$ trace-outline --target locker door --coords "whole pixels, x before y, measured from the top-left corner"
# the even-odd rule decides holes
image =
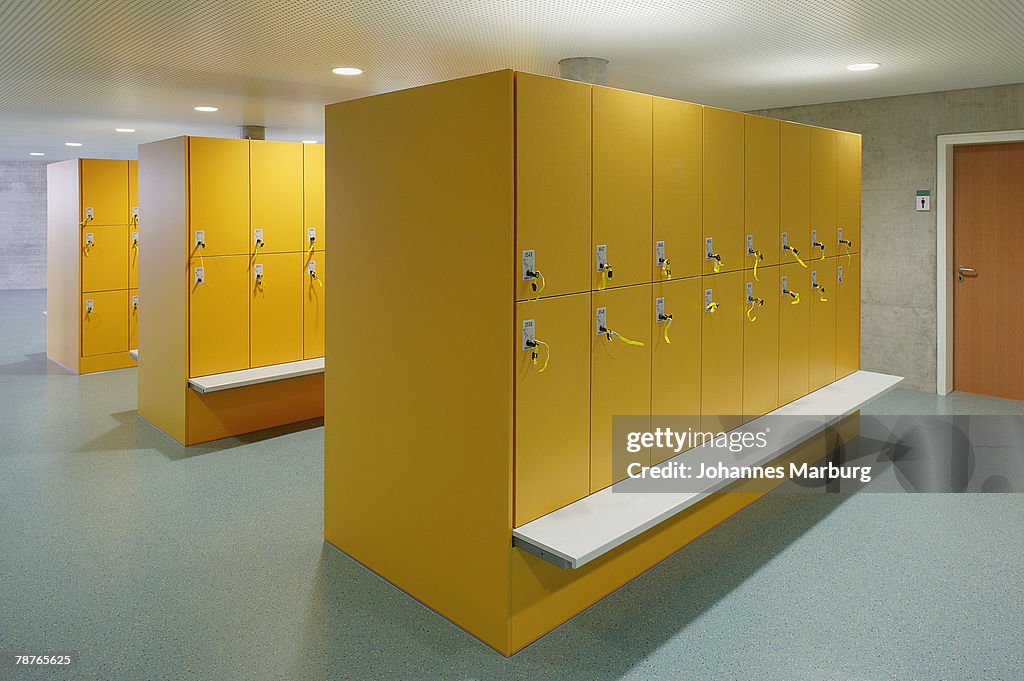
[[[618,287],[650,281],[653,248],[652,225],[652,160],[653,120],[651,96],[603,87],[593,87],[593,210],[592,249],[590,253],[593,288]],[[611,277],[605,278],[597,267],[599,247],[605,247],[606,261],[611,267]]]
[[[128,233],[128,288],[138,288],[138,282],[139,237],[138,225],[129,225]]]
[[[542,296],[553,296],[590,290],[594,260],[591,243],[591,85],[521,73],[516,73],[517,226],[516,231],[516,301],[536,297],[532,287],[535,281],[528,271],[541,271],[545,284]],[[529,251],[533,252],[533,270],[529,266]]]
[[[304,144],[302,148],[303,158],[303,249],[309,250],[311,237],[314,251],[324,251],[326,247],[325,218],[325,146],[320,144]]]
[[[129,224],[128,171],[128,162],[119,160],[93,159],[81,159],[81,215],[80,219],[85,227],[113,225],[125,225]],[[91,211],[92,217],[88,218]]]
[[[251,301],[250,306],[250,362],[252,367],[257,367],[299,360],[303,358],[303,256],[299,253],[288,253],[282,254],[262,253],[254,256],[250,282]]]
[[[137,289],[131,289],[128,293],[128,348],[129,350],[138,348],[138,324],[139,298]]]
[[[128,288],[129,255],[128,250],[128,226],[98,226],[86,225],[81,231],[82,257],[82,291],[87,292]]]
[[[700,424],[701,331],[703,291],[700,276],[657,283],[652,287],[654,300],[651,317],[652,365],[652,428],[669,427],[676,431],[697,430]],[[657,464],[675,455],[673,451],[652,449],[652,464]],[[671,315],[671,326],[667,326],[664,316]]]
[[[780,128],[780,234],[784,236],[780,241],[781,248],[783,239],[805,262],[810,256],[810,127],[782,121]],[[783,247],[780,253],[780,263],[785,264],[797,262],[793,252]]]
[[[744,299],[746,303],[743,338],[744,350],[743,377],[743,415],[746,420],[755,418],[779,407],[779,313],[780,309],[779,266],[763,268],[759,268],[758,280],[754,279],[750,271],[745,273]]]
[[[196,233],[201,231],[206,245],[200,250],[204,256],[249,254],[249,140],[242,140],[190,137],[188,141],[189,155],[189,218],[191,234],[189,238],[190,247],[195,251]]]
[[[655,246],[652,281],[692,277],[701,274],[703,259],[702,216],[702,106],[694,104],[661,98],[653,98],[653,235]],[[668,268],[658,262],[660,256],[670,261]],[[664,241],[663,249],[657,245]]]
[[[206,257],[201,261],[195,258],[191,262],[189,317],[189,376],[194,377],[249,368],[249,255]]]
[[[741,270],[745,263],[744,200],[744,114],[708,107],[703,107],[704,137],[703,160],[703,235],[705,242],[702,246],[703,272],[709,274],[714,273],[715,260],[708,257],[707,239],[712,239],[710,252],[720,257],[720,271]]]
[[[303,228],[303,145],[288,142],[250,141],[251,216],[250,222],[253,233],[251,242],[254,253],[259,243],[257,231],[262,229],[262,245],[259,250],[266,253],[298,252],[308,248],[307,232]]]
[[[810,201],[811,257],[815,259],[836,255],[837,226],[837,132],[822,128],[810,128],[810,162],[811,168]]]
[[[702,314],[701,387],[701,431],[728,431],[742,424],[743,395],[744,272],[739,271],[702,277],[704,293],[703,305],[714,304],[713,312],[705,308]]]
[[[855,133],[839,132],[837,145],[837,218],[838,228],[843,230],[843,238],[851,244],[840,244],[838,254],[860,251],[861,225],[861,183],[862,159],[861,136]]]
[[[834,382],[836,375],[835,363],[836,359],[836,334],[837,314],[836,281],[837,267],[836,258],[826,258],[826,261],[817,261],[810,266],[811,288],[809,295],[809,326],[810,332],[808,389],[812,391]]]
[[[82,298],[82,357],[126,351],[129,336],[128,317],[125,313],[128,299],[128,291],[112,291],[83,293]]]
[[[780,195],[780,124],[777,120],[754,116],[745,115],[745,217],[744,268],[751,269],[758,254],[750,252],[751,247],[762,255],[758,262],[758,267],[774,265],[780,263],[780,231],[779,227]]]
[[[326,253],[319,251],[315,251],[306,257],[303,275],[303,316],[304,320],[303,331],[303,359],[310,359],[324,356],[324,307],[326,283],[325,271],[326,267]]]
[[[809,270],[795,263],[780,266],[779,351],[779,404],[783,405],[808,394],[809,345],[809,299],[811,295],[809,284]],[[799,295],[799,301],[786,293],[787,290]]]
[[[516,303],[515,472],[515,526],[521,525],[590,494],[590,340],[592,323],[589,293]],[[526,335],[545,343],[535,348],[527,347],[524,341],[524,321]]]
[[[837,298],[836,351],[836,380],[848,375],[860,369],[860,296],[861,268],[860,253],[855,253],[850,256],[837,257],[837,280],[836,284]]]
[[[128,199],[129,223],[137,227],[138,223],[138,161],[131,159],[128,163]]]
[[[626,455],[613,456],[613,416],[640,416],[639,422],[649,427],[651,407],[651,334],[650,311],[653,304],[651,286],[635,286],[595,292],[592,296],[592,313],[588,326],[591,337],[591,448],[590,491],[595,492],[626,476]],[[602,309],[605,315],[605,326],[613,332],[611,340],[605,333],[598,333],[597,315]],[[649,452],[645,450],[629,457],[628,461],[649,465]]]

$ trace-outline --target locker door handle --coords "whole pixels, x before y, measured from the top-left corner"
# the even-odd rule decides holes
[[[977,270],[974,268],[966,267],[962,266],[958,266],[957,270],[958,276],[958,281],[964,281],[964,274],[977,274]]]

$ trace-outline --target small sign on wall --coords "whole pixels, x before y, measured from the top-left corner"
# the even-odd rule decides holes
[[[917,190],[916,195],[916,203],[915,207],[917,211],[930,211],[931,207],[931,190]]]

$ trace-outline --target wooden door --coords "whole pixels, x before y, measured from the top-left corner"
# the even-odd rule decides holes
[[[959,146],[954,149],[954,275],[957,279],[954,284],[954,389],[1019,400],[1024,399],[1024,310],[1020,305],[1024,290],[1024,282],[1019,274],[1020,256],[1024,246],[1024,143]]]

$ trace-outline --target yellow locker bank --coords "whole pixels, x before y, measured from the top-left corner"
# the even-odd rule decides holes
[[[628,415],[653,427],[674,415],[730,428],[805,396],[812,388],[859,371],[859,252],[859,137],[629,92],[507,70],[333,105],[327,108],[327,233],[346,258],[331,263],[332,284],[353,294],[327,300],[326,352],[334,361],[325,385],[325,539],[506,655],[524,647],[767,492],[742,485],[709,497],[581,565],[567,565],[513,540],[513,533],[607,494],[626,472],[611,452],[612,416]],[[836,435],[810,437],[785,455],[794,460],[816,460],[836,445]],[[646,465],[665,458],[644,448],[632,459]],[[855,417],[838,425],[846,438],[858,429]],[[811,249],[812,228],[825,251]],[[839,250],[839,228],[852,244]]]

